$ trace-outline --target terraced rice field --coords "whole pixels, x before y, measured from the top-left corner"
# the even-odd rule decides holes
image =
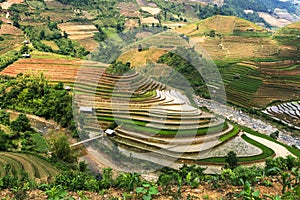
[[[292,101],[294,102],[289,102],[275,105],[267,107],[263,112],[268,115],[277,120],[281,121],[286,124],[296,127],[298,129],[300,129],[300,101]]]
[[[92,24],[83,23],[67,22],[68,23],[59,24],[58,27],[60,29],[68,34],[68,36],[70,39],[78,41],[83,47],[90,51],[93,51],[98,45],[98,43],[93,39],[94,35],[94,34],[98,32],[97,28]]]
[[[255,107],[255,104],[253,102],[253,97],[261,85],[262,80],[256,77],[250,76],[257,68],[256,64],[252,62],[248,61],[249,62],[245,62],[234,64],[228,68],[224,69],[221,68],[220,72],[221,72],[223,80],[224,85],[226,90],[227,101],[234,104],[244,107]]]
[[[188,160],[192,162],[201,159],[214,156],[209,154],[210,149],[216,148],[229,141],[239,133],[239,128],[227,123],[213,115],[200,110],[190,105],[189,101],[186,96],[162,84],[133,71],[123,76],[107,74],[104,69],[99,68],[92,73],[83,69],[79,74],[74,89],[75,97],[74,101],[77,109],[81,107],[90,107],[94,108],[95,115],[81,113],[83,122],[81,124],[80,129],[83,137],[88,138],[92,137],[100,133],[99,129],[105,130],[111,124],[116,123],[115,131],[117,135],[111,139],[118,144],[118,149],[125,154],[162,164],[172,159]],[[102,148],[101,152],[108,152],[108,157],[117,153],[107,150],[112,148],[107,140],[103,138],[97,147]],[[242,145],[250,153],[251,145],[244,141]],[[151,153],[151,157],[140,157],[139,152]],[[261,154],[262,151],[255,150],[253,154]],[[153,161],[157,159],[161,161]],[[236,144],[233,146],[240,146]]]
[[[131,51],[126,52],[119,57],[118,60],[125,63],[126,62],[130,62],[133,67],[143,66],[146,65],[147,62],[157,62],[160,57],[166,53],[168,52],[166,51],[161,49],[153,48],[148,49],[150,50],[146,50],[139,52],[139,51],[135,49]]]
[[[9,164],[11,165],[12,171],[24,171],[28,173],[30,179],[31,178],[36,178],[41,179],[55,176],[58,172],[58,170],[51,165],[51,164],[44,160],[35,156],[26,154],[16,153],[4,152],[0,152],[0,176],[5,176],[7,171],[5,170],[5,166]]]
[[[176,33],[172,31],[167,31],[147,37],[144,39],[139,41],[132,44],[127,47],[128,49],[133,48],[137,48],[140,43],[143,47],[144,48],[156,47],[161,49],[168,50],[176,49],[178,47],[189,47],[189,46],[188,42],[184,40]]]
[[[73,85],[80,67],[84,66],[88,68],[90,65],[90,70],[94,70],[92,69],[101,65],[95,62],[89,61],[84,62],[81,60],[63,56],[55,55],[56,54],[42,53],[36,52],[32,54],[32,58],[26,59],[21,59],[16,62],[3,70],[0,74],[4,75],[15,76],[20,73],[43,73],[52,83],[61,82]]]
[[[298,62],[286,60],[286,61],[261,62],[258,63],[259,70],[263,75],[262,80],[263,78],[263,83],[254,96],[254,103],[262,107],[267,105],[273,101],[278,100],[285,101],[289,101],[300,98],[300,90],[299,86],[300,82],[300,75],[299,77],[300,69]]]

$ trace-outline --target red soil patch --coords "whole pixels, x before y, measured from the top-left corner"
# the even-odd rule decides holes
[[[98,45],[98,43],[92,38],[94,37],[94,33],[97,33],[98,31],[96,27],[92,24],[85,24],[72,22],[68,22],[68,23],[59,24],[58,26],[61,30],[66,32],[69,36],[69,38],[77,41],[86,49],[89,51],[93,51]]]
[[[122,2],[118,4],[118,8],[120,9],[120,14],[127,17],[140,17],[139,7],[138,5],[131,2],[127,3],[128,2]]]
[[[295,84],[291,84],[285,83],[283,80],[282,82],[274,80],[267,81],[266,80],[254,95],[253,98],[253,103],[260,106],[261,107],[265,106],[275,100],[289,101],[290,100],[299,99],[300,97],[300,90],[299,85]]]
[[[7,24],[2,24],[0,30],[0,34],[4,34],[17,35],[23,35],[23,32],[19,29],[11,25]]]
[[[97,63],[83,61],[74,59],[75,60],[59,59],[39,59],[33,58],[31,59],[21,59],[0,72],[1,75],[15,76],[20,73],[25,73],[30,72],[35,73],[39,73],[43,72],[47,78],[51,81],[73,82],[76,80],[77,74],[81,67],[85,67],[85,72],[91,71],[92,73],[95,67],[87,67],[82,65],[97,66]]]
[[[117,59],[123,62],[130,62],[133,67],[136,67],[145,65],[148,61],[153,62],[157,62],[160,57],[166,53],[168,52],[166,51],[161,49],[151,48],[149,50],[145,50],[140,52],[136,49],[129,51],[121,55],[119,59]]]
[[[4,9],[8,9],[11,5],[16,4],[20,4],[24,2],[24,0],[8,0],[0,4],[0,6]]]

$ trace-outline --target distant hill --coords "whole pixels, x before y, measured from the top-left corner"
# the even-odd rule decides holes
[[[265,30],[261,27],[252,22],[233,16],[225,16],[218,15],[199,21],[183,27],[182,28],[177,30],[178,32],[186,34],[190,36],[195,35],[202,35],[206,33],[208,33],[213,30],[217,33],[220,34],[230,35],[238,31],[238,32],[257,31],[261,32]]]
[[[299,49],[300,47],[300,22],[296,22],[286,26],[280,29],[274,34],[274,38],[281,44],[295,47]]]
[[[247,19],[254,22],[264,22],[268,26],[278,26],[272,22],[278,20],[281,22],[287,23],[295,21],[299,16],[300,12],[299,11],[299,5],[292,2],[288,0],[287,1],[275,0],[246,0],[248,1],[240,0],[225,0],[223,6],[234,11],[234,15]],[[262,17],[261,13],[268,14],[271,16],[266,17]],[[272,18],[271,20],[268,18]]]

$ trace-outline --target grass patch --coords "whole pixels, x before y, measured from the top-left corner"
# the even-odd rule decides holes
[[[222,142],[224,142],[229,140],[234,137],[239,133],[240,129],[236,126],[234,126],[233,130],[228,134],[223,135],[218,139]]]
[[[264,152],[258,155],[245,157],[238,157],[238,162],[250,162],[259,161],[265,159],[274,155],[275,153],[273,150],[262,144],[254,140],[253,140],[245,135],[242,135],[242,138],[247,142],[259,148]],[[203,162],[207,162],[216,163],[225,164],[225,157],[212,157],[214,158],[209,158],[198,160],[200,163]]]
[[[294,65],[287,67],[275,68],[281,71],[286,71],[295,69],[300,66],[298,65]]]
[[[136,120],[127,119],[117,118],[111,117],[101,116],[97,116],[97,119],[100,121],[112,121],[110,122],[117,121],[118,123],[122,122],[120,123],[132,124],[141,126],[145,126],[149,123],[147,122]]]
[[[300,150],[294,148],[285,144],[284,144],[269,136],[264,134],[262,134],[249,128],[245,127],[239,126],[240,129],[246,132],[251,134],[268,140],[278,144],[284,147],[289,151],[296,156],[300,158]]]
[[[187,136],[191,135],[192,136],[198,135],[202,135],[214,133],[221,131],[222,131],[228,127],[227,123],[226,125],[220,124],[222,125],[220,125],[207,128],[203,128],[186,130],[173,130],[163,129],[141,126],[130,126],[130,124],[123,124],[122,126],[126,129],[128,130],[145,133],[145,134],[149,133],[163,136],[173,136],[178,135]]]
[[[51,53],[36,51],[35,51],[31,52],[32,59],[33,58],[37,58],[52,59],[63,59],[74,60],[74,58],[70,56],[55,54],[56,53]]]
[[[46,141],[42,136],[41,134],[37,133],[33,134],[32,137],[33,141],[37,144],[37,148],[36,150],[40,152],[46,152],[48,150],[48,146]]]
[[[254,38],[262,38],[271,37],[272,35],[271,33],[267,32],[263,32],[247,31],[239,31],[235,30],[234,32],[233,30],[233,36],[247,37]]]

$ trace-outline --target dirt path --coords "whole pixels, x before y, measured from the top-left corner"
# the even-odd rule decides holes
[[[245,134],[245,135],[254,140],[270,148],[274,151],[276,155],[275,157],[285,157],[289,155],[295,156],[284,147],[276,143],[263,138],[246,133]]]

